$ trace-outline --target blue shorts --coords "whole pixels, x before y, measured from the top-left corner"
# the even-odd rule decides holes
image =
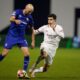
[[[28,44],[26,40],[25,39],[25,38],[18,37],[14,37],[10,35],[7,35],[6,38],[4,45],[4,48],[9,49],[11,49],[14,45],[18,45],[20,47],[28,47]]]

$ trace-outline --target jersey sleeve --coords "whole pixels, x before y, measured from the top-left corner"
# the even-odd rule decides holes
[[[19,10],[15,10],[11,15],[11,16],[15,16],[17,19],[19,12]]]
[[[35,34],[44,33],[45,26],[43,26],[38,29],[34,30]]]
[[[38,30],[40,33],[43,33],[45,28],[45,26],[40,27]]]
[[[64,32],[62,27],[59,27],[55,29],[56,32],[58,36],[61,36],[59,37],[64,38]]]

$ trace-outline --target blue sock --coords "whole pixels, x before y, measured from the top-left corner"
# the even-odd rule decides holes
[[[25,56],[24,59],[24,68],[22,68],[26,71],[28,67],[29,61],[29,56]]]
[[[3,60],[5,56],[2,56],[2,54],[0,54],[0,61],[2,61]]]

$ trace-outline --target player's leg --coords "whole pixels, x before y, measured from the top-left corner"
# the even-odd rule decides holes
[[[48,56],[45,60],[45,62],[43,68],[43,72],[47,72],[47,71],[51,64],[49,63],[48,58]]]
[[[29,61],[29,57],[30,53],[29,52],[28,47],[21,47],[21,49],[24,55],[24,62],[23,69],[25,73],[28,67]],[[23,77],[28,78],[30,77],[27,75],[27,72],[25,76]]]
[[[45,61],[44,66],[39,68],[40,69],[35,69],[34,73],[35,72],[46,72],[48,69],[50,65],[49,66],[48,57],[47,55],[45,58]]]
[[[31,77],[33,77],[34,78],[36,73],[46,72],[50,66],[49,64],[43,64],[45,65],[41,67],[33,70],[32,74],[31,72]]]
[[[36,62],[33,67],[35,68],[40,62],[40,61],[44,59],[46,57],[44,55],[46,54],[45,45],[46,44],[41,44],[40,49],[40,55],[37,59]]]
[[[1,54],[0,55],[0,61],[2,61],[8,53],[9,51],[9,49],[4,48]]]
[[[37,59],[35,63],[34,63],[29,71],[31,73],[37,66],[44,58],[43,54],[43,50],[41,50],[40,55]]]
[[[12,41],[13,39],[11,37],[7,36],[5,41],[3,50],[1,54],[0,55],[0,61],[4,59],[4,58],[8,53],[10,49],[11,49],[14,44],[14,41]]]
[[[33,70],[35,71],[32,71],[36,73],[37,72],[46,72],[48,69],[50,65],[46,64],[43,64],[45,65],[39,68]]]
[[[44,56],[45,58],[44,64],[43,68],[35,69],[33,73],[33,74],[37,72],[46,72],[51,64],[52,64],[53,60],[54,55],[55,57],[56,49],[53,50],[53,49],[47,53],[45,52]],[[50,52],[50,53],[49,54],[49,52]]]
[[[26,71],[28,67],[29,61],[29,57],[30,53],[29,52],[28,47],[21,47],[21,49],[24,55],[24,65],[23,69]]]
[[[47,44],[41,44],[40,49],[41,49],[40,54],[40,55],[37,59],[35,64],[33,65],[33,69],[34,68],[39,64],[41,60],[45,59],[47,56],[47,48],[44,46]]]
[[[35,77],[35,73],[44,72],[46,72],[48,69],[50,65],[46,64],[43,64],[45,65],[39,68],[35,69],[34,69],[31,75],[31,77]]]
[[[40,62],[42,60],[47,58],[47,53],[43,50],[41,50],[41,53],[36,62],[34,67],[36,67]]]
[[[44,50],[42,55],[46,61],[46,62],[43,67],[41,67],[37,69],[34,68],[32,72],[31,73],[31,77],[35,77],[35,73],[40,72],[46,72],[48,67],[49,67],[48,62],[47,63],[48,59],[47,61],[48,57],[47,59],[48,55]]]
[[[47,53],[45,51],[44,55],[45,59],[44,60],[44,66],[37,69],[34,69],[31,75],[31,77],[35,77],[35,73],[44,72],[46,72],[52,63],[53,61],[53,54],[54,56],[56,51],[55,50],[47,51],[46,49]]]
[[[24,77],[21,77],[23,78],[26,77],[24,78],[29,78],[27,74],[26,72],[28,67],[29,62],[29,58],[30,52],[29,54],[28,44],[26,40],[25,39],[21,39],[18,41],[18,45],[22,51],[24,55],[24,61],[23,70],[26,74]]]
[[[41,50],[40,55],[37,59],[35,63],[33,65],[29,71],[31,74],[32,72],[43,59],[46,59],[47,55],[45,51],[42,49]]]

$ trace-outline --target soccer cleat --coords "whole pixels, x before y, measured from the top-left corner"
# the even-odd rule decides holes
[[[27,73],[26,73],[24,77],[24,78],[29,79],[30,79],[30,78]]]

